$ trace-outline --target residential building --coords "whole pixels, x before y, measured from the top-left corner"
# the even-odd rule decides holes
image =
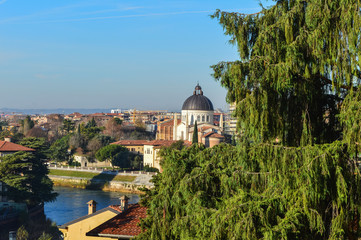
[[[228,135],[233,136],[237,135],[237,118],[234,116],[236,108],[236,103],[234,102],[229,105],[229,111],[224,122],[224,133]]]
[[[144,145],[150,142],[146,140],[121,140],[116,142],[114,142],[110,144],[115,144],[120,145],[125,147],[131,152],[136,154],[140,154],[143,155],[144,153]]]
[[[163,147],[168,147],[172,145],[173,143],[178,142],[175,140],[153,140],[155,141],[150,141],[146,144],[144,146],[144,158],[143,162],[144,166],[147,166],[155,168],[161,170],[160,161],[159,150]],[[191,143],[188,141],[183,142],[190,147]]]
[[[129,239],[133,238],[142,232],[142,231],[139,225],[140,219],[146,217],[146,207],[143,207],[138,204],[128,204],[128,199],[125,195],[119,199],[121,200],[120,205],[112,205],[106,208],[97,211],[96,208],[97,203],[92,200],[88,202],[88,215],[84,216],[60,226],[59,229],[64,235],[64,240],[91,240],[98,239],[104,240],[125,239]]]
[[[0,157],[5,155],[14,153],[20,151],[30,152],[34,152],[36,150],[26,147],[22,146],[18,144],[13,143],[11,142],[11,138],[8,137],[7,139],[6,137],[4,141],[0,141]]]

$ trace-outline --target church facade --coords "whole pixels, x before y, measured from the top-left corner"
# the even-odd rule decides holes
[[[181,116],[175,113],[173,119],[163,122],[158,125],[157,139],[173,140],[177,140],[192,141],[193,134],[195,122],[197,122],[198,134],[198,142],[204,143],[207,147],[211,147],[207,142],[217,143],[217,138],[221,143],[223,141],[222,130],[223,122],[219,124],[220,127],[214,125],[214,110],[212,102],[205,96],[204,96],[202,88],[197,84],[192,95],[185,100],[182,107]],[[212,141],[207,140],[207,136],[211,136],[216,139],[216,140],[212,139]],[[217,144],[210,144],[215,145]]]

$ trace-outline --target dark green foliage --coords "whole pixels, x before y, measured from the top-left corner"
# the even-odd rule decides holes
[[[52,201],[56,198],[57,194],[52,192],[53,182],[47,177],[48,170],[43,161],[35,154],[23,152],[16,152],[16,153],[3,156],[0,163],[0,180],[9,186],[9,198],[17,202],[25,202],[29,205],[34,205],[38,203]]]
[[[51,160],[54,160],[60,162],[69,160],[69,155],[68,151],[69,147],[69,141],[70,135],[67,135],[63,137],[54,142],[51,146],[49,150],[50,152],[50,156]]]
[[[184,148],[184,141],[182,140],[180,140],[176,142],[171,144],[170,148],[180,150]]]
[[[94,117],[86,124],[86,126],[84,127],[89,128],[96,127],[97,125],[95,120]]]
[[[49,156],[49,144],[45,138],[27,137],[28,138],[24,138],[20,141],[17,143],[19,144],[26,147],[31,148],[36,150],[34,154],[36,154],[39,159],[46,160]]]
[[[105,127],[98,127],[93,117],[91,121],[89,121],[85,126],[83,123],[78,126],[79,130],[79,131],[84,138],[85,138],[86,142],[87,142],[91,139],[98,135],[104,128]]]
[[[149,217],[141,224],[148,229],[139,239],[338,239],[355,237],[354,221],[360,216],[361,210],[359,202],[361,198],[360,172],[355,166],[355,160],[346,153],[346,145],[340,142],[330,144],[293,148],[264,144],[252,146],[242,144],[237,147],[224,144],[211,148],[205,149],[196,145],[182,150],[167,149],[163,150],[163,172],[153,178],[155,188],[148,191],[142,203],[149,207]]]
[[[222,62],[213,66],[215,79],[220,80],[221,84],[228,89],[227,101],[237,103],[236,114],[238,118],[239,127],[243,127],[244,136],[255,142],[271,142],[277,137],[285,144],[295,146],[309,142],[316,143],[331,142],[341,136],[337,118],[339,110],[337,106],[349,91],[358,85],[361,78],[358,52],[359,44],[361,20],[359,11],[360,3],[355,0],[326,1],[314,0],[309,1],[293,0],[278,1],[271,9],[264,9],[260,14],[248,15],[218,11],[212,16],[218,19],[225,31],[231,38],[230,42],[238,47],[240,60],[233,62]]]
[[[75,127],[75,123],[70,120],[66,119],[63,120],[63,124],[62,128],[67,134],[73,131],[74,131]]]
[[[134,155],[136,154],[132,154],[133,156],[132,155],[130,164],[133,169],[137,169],[141,170],[141,169],[143,165],[143,158],[138,154]]]
[[[113,144],[103,147],[96,152],[95,156],[98,161],[111,161],[113,167],[118,166],[122,168],[126,168],[130,167],[130,164],[129,153],[128,149],[122,146],[116,144]]]
[[[115,139],[113,137],[105,135],[100,135],[102,134],[98,135],[95,138],[99,140],[101,142],[102,146],[104,146],[108,145],[113,142],[115,142]]]
[[[121,125],[123,121],[119,118],[114,118],[114,120],[117,124]]]
[[[198,132],[197,121],[195,121],[193,133],[192,140],[192,144],[197,144],[198,142]]]
[[[147,165],[144,166],[144,171],[149,172],[159,172],[159,169],[152,167],[150,167]],[[144,191],[148,191],[146,190],[144,189]]]

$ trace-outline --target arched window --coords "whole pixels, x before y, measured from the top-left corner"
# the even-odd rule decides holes
[[[191,120],[189,124],[192,125],[194,121],[194,117],[195,116],[191,115]]]
[[[202,122],[205,122],[205,116],[203,114],[202,118]]]
[[[207,115],[207,122],[211,121],[210,120],[209,115]]]
[[[200,116],[198,114],[197,118],[197,122],[200,122]]]

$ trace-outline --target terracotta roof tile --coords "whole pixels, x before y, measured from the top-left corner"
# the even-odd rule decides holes
[[[120,235],[131,236],[136,236],[142,232],[142,228],[138,225],[141,218],[145,218],[147,216],[146,212],[147,208],[139,205],[140,204],[129,204],[128,209],[109,220],[97,227],[92,230],[85,235],[90,236],[96,236],[100,234]],[[119,206],[109,206],[114,209],[119,210]]]
[[[219,138],[223,138],[225,137],[217,133],[213,132],[210,132],[202,136],[202,137],[206,138],[207,137]]]
[[[115,142],[114,142],[110,144],[114,144],[126,146],[132,146],[137,145],[141,146],[145,145],[149,143],[149,141],[145,140],[122,140]]]
[[[4,141],[0,141],[0,152],[10,152],[25,151],[32,152],[36,150],[26,147],[25,147],[21,145],[10,142]]]
[[[169,147],[172,144],[178,141],[174,140],[154,140],[149,142],[145,145],[161,146]]]

